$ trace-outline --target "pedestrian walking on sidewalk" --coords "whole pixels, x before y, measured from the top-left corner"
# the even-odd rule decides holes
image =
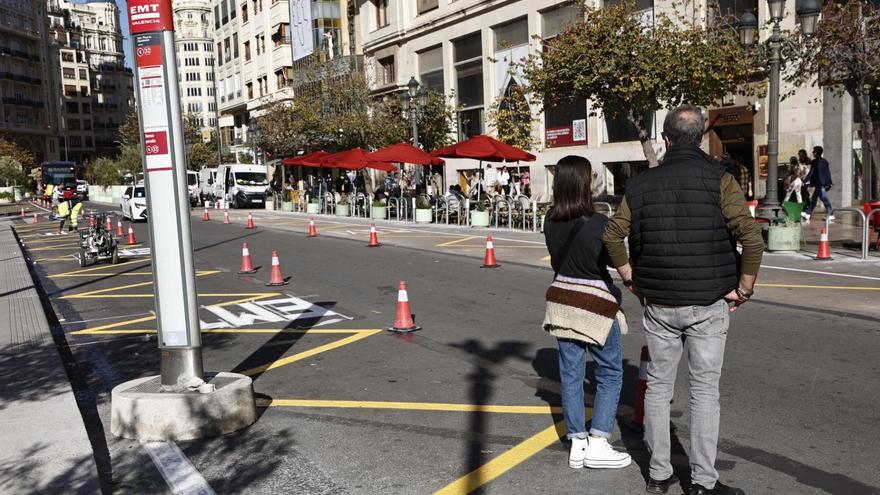
[[[706,126],[706,120],[700,108],[687,105],[672,110],[665,119],[663,133],[667,151],[662,164],[631,178],[618,212],[609,222],[604,235],[604,241],[611,259],[627,287],[645,304],[644,326],[651,360],[648,364],[645,403],[645,440],[651,455],[647,493],[664,494],[678,481],[671,464],[670,404],[676,375],[683,349],[687,348],[690,388],[691,428],[690,457],[692,484],[688,495],[742,495],[744,491],[721,484],[715,466],[720,418],[719,386],[730,313],[748,301],[752,294],[763,251],[761,231],[749,212],[741,187],[735,179],[699,148]],[[738,260],[735,247],[737,242],[744,248]],[[629,255],[623,242],[628,236]]]
[[[784,182],[786,188],[786,192],[783,201],[789,201],[793,194],[795,195],[798,203],[803,203],[802,188],[803,182],[800,176],[798,161],[797,157],[791,156],[789,162],[789,167]]]
[[[810,201],[802,215],[804,219],[809,220],[820,198],[825,207],[829,220],[834,220],[833,209],[828,192],[832,189],[833,183],[828,162],[822,157],[823,149],[820,145],[813,148],[813,159],[810,170],[805,179],[806,184],[815,187]]]
[[[567,156],[558,162],[553,189],[555,202],[546,219],[544,227],[545,240],[556,276],[547,293],[544,329],[557,338],[563,412],[571,445],[569,464],[571,468],[623,468],[631,463],[630,455],[613,449],[608,441],[613,431],[623,378],[621,334],[626,332],[626,322],[620,309],[621,291],[614,286],[608,270],[609,258],[601,239],[608,219],[594,210],[591,193],[591,164],[585,157]],[[596,365],[595,378],[597,389],[589,432],[585,425],[584,384],[587,352],[591,355]]]

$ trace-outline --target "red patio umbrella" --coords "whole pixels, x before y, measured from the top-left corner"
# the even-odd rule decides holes
[[[434,151],[430,154],[435,157],[456,158],[468,158],[480,160],[480,181],[483,180],[483,172],[482,161],[499,162],[535,161],[537,157],[527,152],[486,135],[478,135],[468,139]],[[482,189],[482,181],[479,187]]]
[[[399,143],[381,149],[369,154],[370,158],[377,161],[390,162],[410,163],[421,165],[441,165],[446,162],[442,159],[432,155],[408,143]]]
[[[301,165],[309,167],[320,167],[321,165],[320,159],[330,154],[322,150],[320,150],[297,157],[287,158],[281,162],[285,165]]]
[[[485,135],[478,135],[469,139],[438,149],[430,154],[435,157],[456,158],[469,158],[495,162],[535,161],[536,157],[529,153]]]
[[[370,168],[387,171],[396,170],[396,167],[385,161],[378,161],[372,158],[369,153],[358,147],[353,149],[325,156],[321,158],[321,165],[330,168],[341,168],[351,170],[359,170],[365,168]]]

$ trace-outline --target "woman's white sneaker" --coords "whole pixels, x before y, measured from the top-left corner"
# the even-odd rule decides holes
[[[585,452],[588,445],[588,439],[584,438],[571,438],[571,447],[569,459],[569,466],[575,469],[579,469],[584,467]]]
[[[583,465],[589,468],[599,469],[610,468],[622,468],[628,466],[631,462],[631,456],[626,453],[614,450],[605,438],[591,437],[585,450],[584,460]]]

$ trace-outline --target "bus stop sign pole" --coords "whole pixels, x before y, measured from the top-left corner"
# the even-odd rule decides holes
[[[161,383],[163,387],[178,388],[195,379],[201,380],[204,376],[193,258],[186,171],[186,160],[175,49],[171,0],[128,0],[129,23],[135,60],[135,74],[150,233],[158,340],[161,357]]]

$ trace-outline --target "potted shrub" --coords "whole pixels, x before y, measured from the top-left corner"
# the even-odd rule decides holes
[[[797,222],[786,219],[785,221],[777,222],[770,224],[768,230],[768,251],[799,251],[801,243],[801,225]]]
[[[290,195],[290,191],[284,191],[282,198],[281,210],[285,212],[293,212],[293,203]]]
[[[385,219],[387,210],[386,205],[382,200],[373,200],[371,208],[371,217],[374,219]]]
[[[481,201],[476,201],[474,204],[474,209],[470,212],[471,218],[471,227],[488,227],[490,224],[490,218],[489,213],[490,212],[486,211],[485,204]]]
[[[419,196],[416,198],[415,221],[418,223],[432,223],[432,209],[430,204],[424,196]]]
[[[335,216],[346,217],[350,216],[350,202],[348,194],[341,194],[337,202],[335,210]]]
[[[308,203],[306,212],[310,214],[316,214],[320,212],[319,202],[319,198],[311,198]]]

